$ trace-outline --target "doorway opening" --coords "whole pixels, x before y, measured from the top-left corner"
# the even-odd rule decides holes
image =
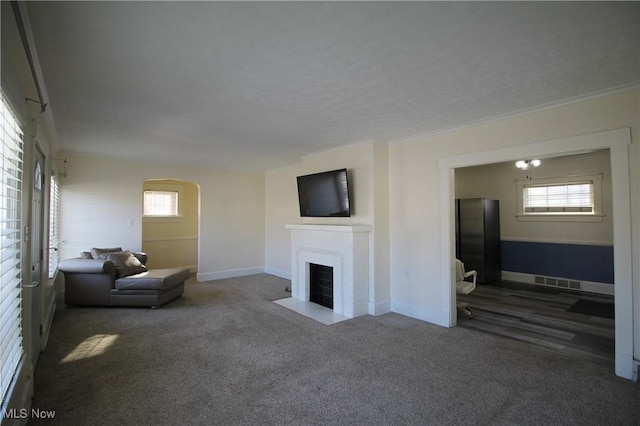
[[[440,273],[449,284],[449,290],[446,294],[449,310],[449,325],[455,326],[457,321],[454,267],[455,253],[454,219],[455,181],[455,169],[465,167],[517,160],[524,158],[534,158],[580,154],[603,149],[609,150],[611,169],[613,232],[615,282],[614,286],[615,312],[615,371],[618,376],[633,379],[634,375],[633,366],[633,306],[631,240],[631,212],[629,194],[630,180],[628,146],[631,142],[629,128],[614,130],[481,152],[440,159],[442,213],[441,214],[441,227],[443,231],[441,241],[441,251],[444,255]]]
[[[608,149],[589,153],[557,157],[546,157],[537,169],[524,171],[509,162],[455,169],[455,188],[456,206],[464,204],[467,209],[456,209],[456,257],[463,261],[467,269],[478,269],[478,286],[468,295],[456,294],[457,301],[469,305],[473,312],[473,321],[467,320],[468,316],[458,313],[458,325],[519,340],[541,348],[613,367],[615,351],[613,280],[614,274],[610,160]],[[595,170],[601,177],[597,200],[590,196],[592,202],[602,204],[588,213],[556,213],[557,209],[532,214],[527,217],[520,216],[518,198],[524,194],[514,191],[517,183],[534,183],[554,179],[561,181],[567,177],[592,175]],[[558,205],[563,201],[564,187],[554,188],[557,197],[552,200]],[[496,206],[492,209],[468,208],[487,205]],[[491,228],[498,228],[496,242]],[[477,219],[479,209],[482,221]]]
[[[199,209],[200,188],[196,183],[175,179],[152,179],[144,182],[141,197],[144,204],[142,222],[142,249],[149,257],[148,264],[149,268],[188,268],[192,273],[197,272],[198,259]]]

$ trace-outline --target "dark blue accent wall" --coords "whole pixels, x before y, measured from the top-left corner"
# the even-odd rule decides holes
[[[509,241],[502,241],[502,270],[530,274],[604,283],[614,283],[614,267],[613,246],[603,246],[531,242]]]

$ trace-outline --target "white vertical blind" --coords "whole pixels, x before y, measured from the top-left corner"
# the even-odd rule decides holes
[[[49,255],[48,274],[49,278],[53,278],[57,269],[59,261],[58,249],[59,241],[59,213],[60,209],[59,202],[59,188],[56,177],[53,173],[50,180],[50,198],[49,229]]]
[[[22,345],[21,312],[21,285],[22,281],[21,264],[21,227],[23,164],[23,134],[18,121],[5,99],[3,92],[2,99],[0,123],[1,127],[0,179],[1,183],[0,198],[0,321],[0,378],[2,407],[5,406],[8,391],[18,367],[23,352]]]

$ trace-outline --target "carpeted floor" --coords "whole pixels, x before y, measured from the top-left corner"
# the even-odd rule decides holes
[[[252,276],[200,283],[189,280],[184,297],[157,310],[128,308],[73,308],[57,311],[47,351],[42,354],[37,371],[33,408],[56,411],[56,420],[30,420],[29,424],[54,423],[69,425],[189,424],[218,425],[318,425],[531,424],[588,424],[640,424],[640,385],[615,376],[610,369],[526,346],[519,342],[459,327],[448,329],[392,313],[376,317],[364,316],[327,327],[270,302],[290,295],[283,290],[290,282],[264,273]]]

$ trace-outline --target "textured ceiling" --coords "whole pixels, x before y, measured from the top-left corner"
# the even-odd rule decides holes
[[[371,139],[394,141],[564,100],[640,84],[640,3],[630,2],[511,2],[146,2],[28,2],[26,3],[61,148],[69,152],[260,171],[296,161],[307,154]]]

